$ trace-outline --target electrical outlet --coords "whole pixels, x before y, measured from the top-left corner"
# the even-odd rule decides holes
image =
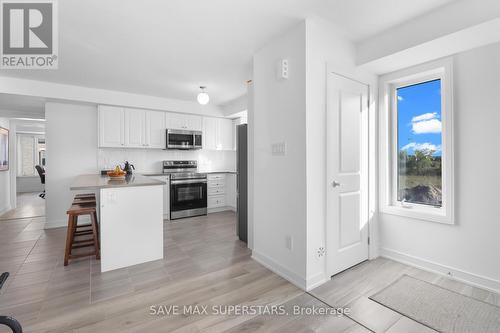
[[[288,250],[292,251],[293,247],[293,240],[292,236],[289,236],[289,235],[285,237],[285,246]]]
[[[317,257],[320,258],[324,256],[325,256],[326,252],[326,249],[322,246],[318,248],[317,253]]]

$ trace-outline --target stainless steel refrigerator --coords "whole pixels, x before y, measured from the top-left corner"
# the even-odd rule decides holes
[[[248,160],[247,137],[247,124],[237,125],[237,200],[237,234],[240,240],[247,243],[248,231]]]

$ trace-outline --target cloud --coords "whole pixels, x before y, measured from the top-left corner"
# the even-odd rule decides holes
[[[412,122],[417,122],[426,120],[437,119],[438,117],[438,113],[436,112],[432,112],[434,113],[427,113],[417,116],[416,116],[412,118]]]
[[[437,112],[427,113],[416,116],[412,118],[412,132],[415,134],[440,133],[442,132],[442,124],[440,120],[439,121],[439,116]]]
[[[397,97],[398,101],[402,101],[405,99],[403,97],[398,95]]]
[[[413,122],[412,125],[412,130],[414,134],[418,134],[437,133],[441,133],[442,131],[442,124],[440,120],[436,119],[433,119],[424,121],[417,122]]]
[[[402,147],[401,150],[421,150],[419,151],[426,150],[430,150],[436,152],[440,152],[441,150],[441,146],[430,143],[418,143],[412,142]]]

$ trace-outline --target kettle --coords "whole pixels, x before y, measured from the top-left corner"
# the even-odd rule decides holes
[[[130,175],[134,172],[131,170],[135,170],[135,169],[134,165],[130,163],[127,161],[125,161],[125,164],[123,170],[127,173],[125,174]]]

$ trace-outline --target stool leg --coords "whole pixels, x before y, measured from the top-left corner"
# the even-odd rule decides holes
[[[68,223],[67,232],[66,243],[64,261],[64,266],[67,266],[68,264],[69,257],[71,253],[71,251],[73,240],[74,220],[74,216],[70,214],[69,216],[68,214]]]
[[[97,213],[98,212],[94,212],[94,217],[96,222],[97,230],[97,235],[99,243],[99,249],[100,247],[100,226],[98,222]]]
[[[97,232],[97,228],[98,228],[96,215],[97,214],[93,213],[89,215],[91,215],[92,227],[95,250],[96,258],[98,261],[100,258],[100,249],[98,237]]]

